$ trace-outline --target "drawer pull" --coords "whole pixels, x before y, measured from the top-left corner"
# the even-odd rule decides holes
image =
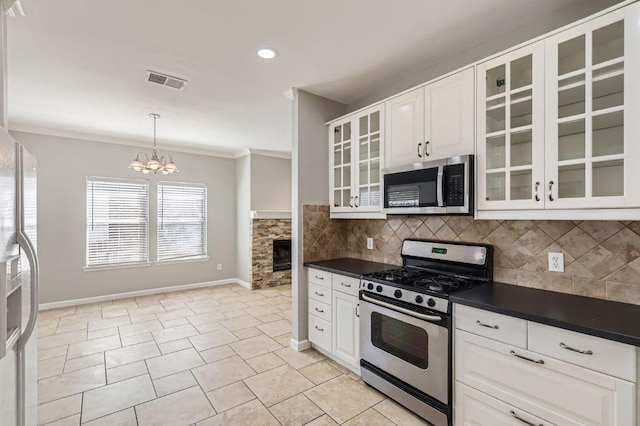
[[[512,410],[511,409],[510,413],[512,417],[521,422],[530,426],[545,426],[542,424],[536,424],[528,421],[520,417]]]
[[[562,342],[559,345],[561,348],[574,352],[586,355],[593,355],[593,351],[589,350],[582,350],[570,347],[571,346],[568,346]]]
[[[315,278],[319,280],[324,280],[324,277],[315,275]]]
[[[499,329],[499,326],[497,325],[491,325],[480,322],[482,321],[477,320],[476,323],[477,325],[488,328],[495,329]]]
[[[315,294],[320,297],[324,297],[324,294],[322,293],[318,293],[316,290]]]
[[[319,309],[316,307],[315,306],[315,311],[320,313],[324,313],[324,310]]]
[[[316,324],[315,329],[322,332],[324,331],[324,328],[319,328]]]
[[[351,284],[346,284],[342,282],[341,281],[341,285],[344,287],[350,288],[351,286]]]
[[[543,363],[544,365],[544,360],[535,360],[518,354],[514,351],[513,350],[509,352],[511,355],[516,357],[533,363],[542,365]]]

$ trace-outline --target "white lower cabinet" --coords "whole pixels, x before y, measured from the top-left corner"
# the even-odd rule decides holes
[[[553,424],[514,407],[488,395],[461,383],[457,382],[455,385],[456,414],[456,425],[465,426],[505,426],[540,425],[551,426]]]
[[[455,365],[456,397],[455,401],[456,425],[511,425],[530,424],[534,425],[601,426],[636,426],[636,370],[635,359],[620,356],[609,359],[610,364],[626,364],[619,367],[634,380],[625,380],[585,367],[578,362],[569,362],[537,352],[531,346],[524,348],[505,343],[457,328],[455,332]],[[581,344],[594,348],[593,353],[625,353],[620,349],[621,344],[577,333],[568,332],[582,336]],[[529,322],[528,331],[541,327],[558,330],[561,335],[566,331]],[[606,343],[610,343],[613,352],[605,352]],[[623,344],[623,349],[632,350],[634,354],[636,349]],[[465,315],[469,315],[468,309],[463,309]],[[586,358],[593,355],[581,354]],[[559,346],[563,352],[568,350]]]
[[[309,341],[328,356],[355,372],[360,372],[359,338],[358,297],[359,279],[309,268],[307,276],[308,280],[309,297],[308,301],[309,313],[308,319],[309,329]]]
[[[359,320],[357,311],[358,307],[358,298],[354,296],[350,295],[334,290],[333,295],[333,353],[344,361],[354,366],[358,365],[360,360],[359,355]]]

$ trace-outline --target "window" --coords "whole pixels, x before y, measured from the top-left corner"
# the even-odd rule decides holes
[[[168,182],[158,182],[157,239],[157,261],[163,261],[207,257],[207,252],[207,189],[205,185]]]
[[[88,177],[86,186],[87,206],[87,242],[86,263],[87,267],[93,267],[148,262],[148,194],[148,182],[143,180],[129,180],[108,178]]]

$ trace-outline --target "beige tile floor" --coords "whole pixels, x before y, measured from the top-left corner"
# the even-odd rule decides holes
[[[215,425],[418,425],[426,423],[363,383],[358,376],[313,350],[297,352],[289,347],[291,324],[291,286],[252,291],[237,285],[223,286],[161,294],[46,311],[40,313],[38,329],[39,361],[39,425],[63,426],[196,425],[208,426]]]

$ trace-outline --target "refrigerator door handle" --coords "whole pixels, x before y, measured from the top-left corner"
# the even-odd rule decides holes
[[[30,265],[30,292],[31,296],[30,305],[30,313],[28,322],[23,332],[18,341],[17,345],[18,351],[22,351],[29,340],[35,328],[37,321],[39,304],[38,301],[39,261],[33,245],[28,236],[21,230],[18,231],[17,240],[19,245],[24,251]]]

